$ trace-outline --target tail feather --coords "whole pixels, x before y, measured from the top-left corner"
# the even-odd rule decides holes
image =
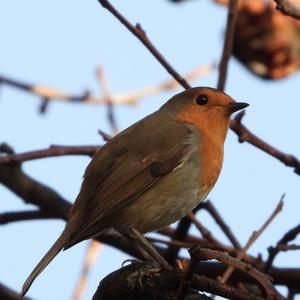
[[[27,292],[31,286],[36,277],[40,274],[55,257],[63,248],[65,244],[69,237],[69,234],[67,230],[64,230],[62,233],[53,245],[37,265],[27,279],[23,285],[21,293],[23,297]]]

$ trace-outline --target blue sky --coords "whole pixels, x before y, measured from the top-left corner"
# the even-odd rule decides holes
[[[148,52],[118,21],[99,5],[97,1],[20,1],[12,0],[1,3],[0,18],[1,47],[0,72],[4,75],[29,82],[46,84],[73,93],[80,93],[87,89],[96,94],[100,93],[95,75],[96,65],[104,67],[112,92],[126,92],[168,79],[169,75]],[[239,144],[235,135],[231,131],[226,142],[224,167],[219,181],[209,197],[226,219],[241,242],[245,243],[252,232],[262,224],[277,204],[282,193],[286,193],[284,210],[249,251],[254,255],[259,252],[266,258],[266,248],[277,241],[288,229],[299,223],[299,177],[278,161],[245,143]],[[154,43],[179,72],[184,73],[198,65],[216,62],[220,56],[227,10],[208,1],[189,1],[181,5],[174,5],[166,1],[125,1],[111,2],[134,23],[141,22],[148,35]],[[36,97],[8,87],[1,87],[0,104],[0,140],[9,143],[18,152],[44,148],[52,144],[78,145],[103,143],[97,132],[99,128],[109,133],[105,107],[52,102],[46,114],[42,116],[37,112],[41,101]],[[300,157],[300,144],[298,137],[300,103],[298,89],[299,73],[281,81],[269,82],[256,78],[236,61],[231,59],[226,91],[236,99],[250,104],[243,122],[255,133],[280,149]],[[61,232],[65,223],[61,221],[46,220],[11,224],[1,227],[0,277],[2,282],[18,291],[31,270]],[[59,255],[36,281],[29,293],[34,299],[70,299],[79,273],[87,244],[85,242]],[[72,202],[78,192],[83,172],[89,160],[85,157],[63,157],[40,160],[24,163],[23,167],[28,174],[52,187]],[[146,98],[135,107],[120,106],[115,109],[120,130],[160,107],[174,92],[165,92],[155,96]],[[90,299],[100,279],[105,275],[120,267],[122,262],[129,257],[105,245],[91,274],[88,289],[83,299]],[[0,185],[1,212],[31,208]],[[276,266],[294,266],[294,262],[299,260],[299,252],[278,255]],[[193,83],[194,86],[215,86],[218,73],[214,73]],[[223,238],[222,234],[205,213],[199,217],[218,237]]]

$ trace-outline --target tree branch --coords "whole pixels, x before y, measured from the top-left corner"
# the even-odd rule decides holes
[[[268,144],[264,141],[255,135],[248,129],[241,122],[245,112],[240,112],[242,113],[237,114],[235,118],[231,120],[230,127],[238,136],[241,143],[245,141],[263,151],[272,156],[276,158],[287,166],[293,168],[296,174],[300,175],[300,161],[294,156],[283,152]]]
[[[30,211],[14,212],[4,213],[0,214],[0,225],[3,225],[14,222],[19,221],[35,220],[40,219],[51,219],[60,218],[58,215],[44,211],[38,210],[32,210]]]
[[[227,76],[228,64],[232,51],[234,36],[236,24],[237,16],[237,6],[238,0],[230,0],[228,8],[227,22],[226,29],[224,44],[223,48],[222,57],[219,66],[219,76],[217,86],[218,89],[224,91],[225,87],[226,78]]]
[[[87,155],[92,156],[102,147],[97,145],[77,146],[52,145],[48,148],[39,150],[32,151],[16,154],[10,154],[0,157],[0,165],[2,164],[17,163],[32,160],[50,157],[62,156],[67,155]],[[3,143],[0,147],[0,152],[3,147]]]
[[[202,205],[203,209],[207,210],[207,211],[219,226],[221,228],[223,232],[235,248],[237,249],[241,248],[241,246],[237,239],[234,235],[232,231],[223,218],[216,209],[212,202],[210,200],[206,200]]]
[[[288,243],[289,242],[295,239],[300,232],[300,224],[290,230],[286,233],[284,235],[277,243],[278,244],[274,247],[269,247],[268,252],[269,250],[269,256],[266,263],[265,268],[265,269],[267,272],[272,265],[272,264],[276,256],[281,251],[281,246],[287,245]]]
[[[265,274],[254,268],[250,265],[236,259],[223,252],[207,249],[202,249],[195,245],[190,251],[191,257],[199,261],[216,259],[229,266],[231,266],[244,272],[250,276],[258,282],[264,289],[267,295],[267,299],[271,300],[272,299],[277,299],[283,300],[283,298],[275,289],[271,283],[269,277]]]
[[[138,38],[153,55],[164,67],[170,75],[178,81],[183,88],[187,89],[191,87],[189,83],[177,72],[163,56],[152,43],[148,38],[145,32],[139,23],[135,26],[134,26],[110,4],[110,2],[106,0],[99,0],[99,3],[116,17],[130,32]]]

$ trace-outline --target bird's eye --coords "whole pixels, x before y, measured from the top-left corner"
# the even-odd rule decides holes
[[[207,96],[203,95],[198,95],[195,100],[196,104],[200,105],[204,105],[208,103],[208,99]]]

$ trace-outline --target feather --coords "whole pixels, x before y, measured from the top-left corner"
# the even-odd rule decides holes
[[[66,228],[45,255],[37,265],[28,277],[24,284],[23,285],[21,293],[21,296],[24,296],[27,292],[36,278],[47,266],[63,248],[65,244],[69,237],[69,232],[68,228]]]

